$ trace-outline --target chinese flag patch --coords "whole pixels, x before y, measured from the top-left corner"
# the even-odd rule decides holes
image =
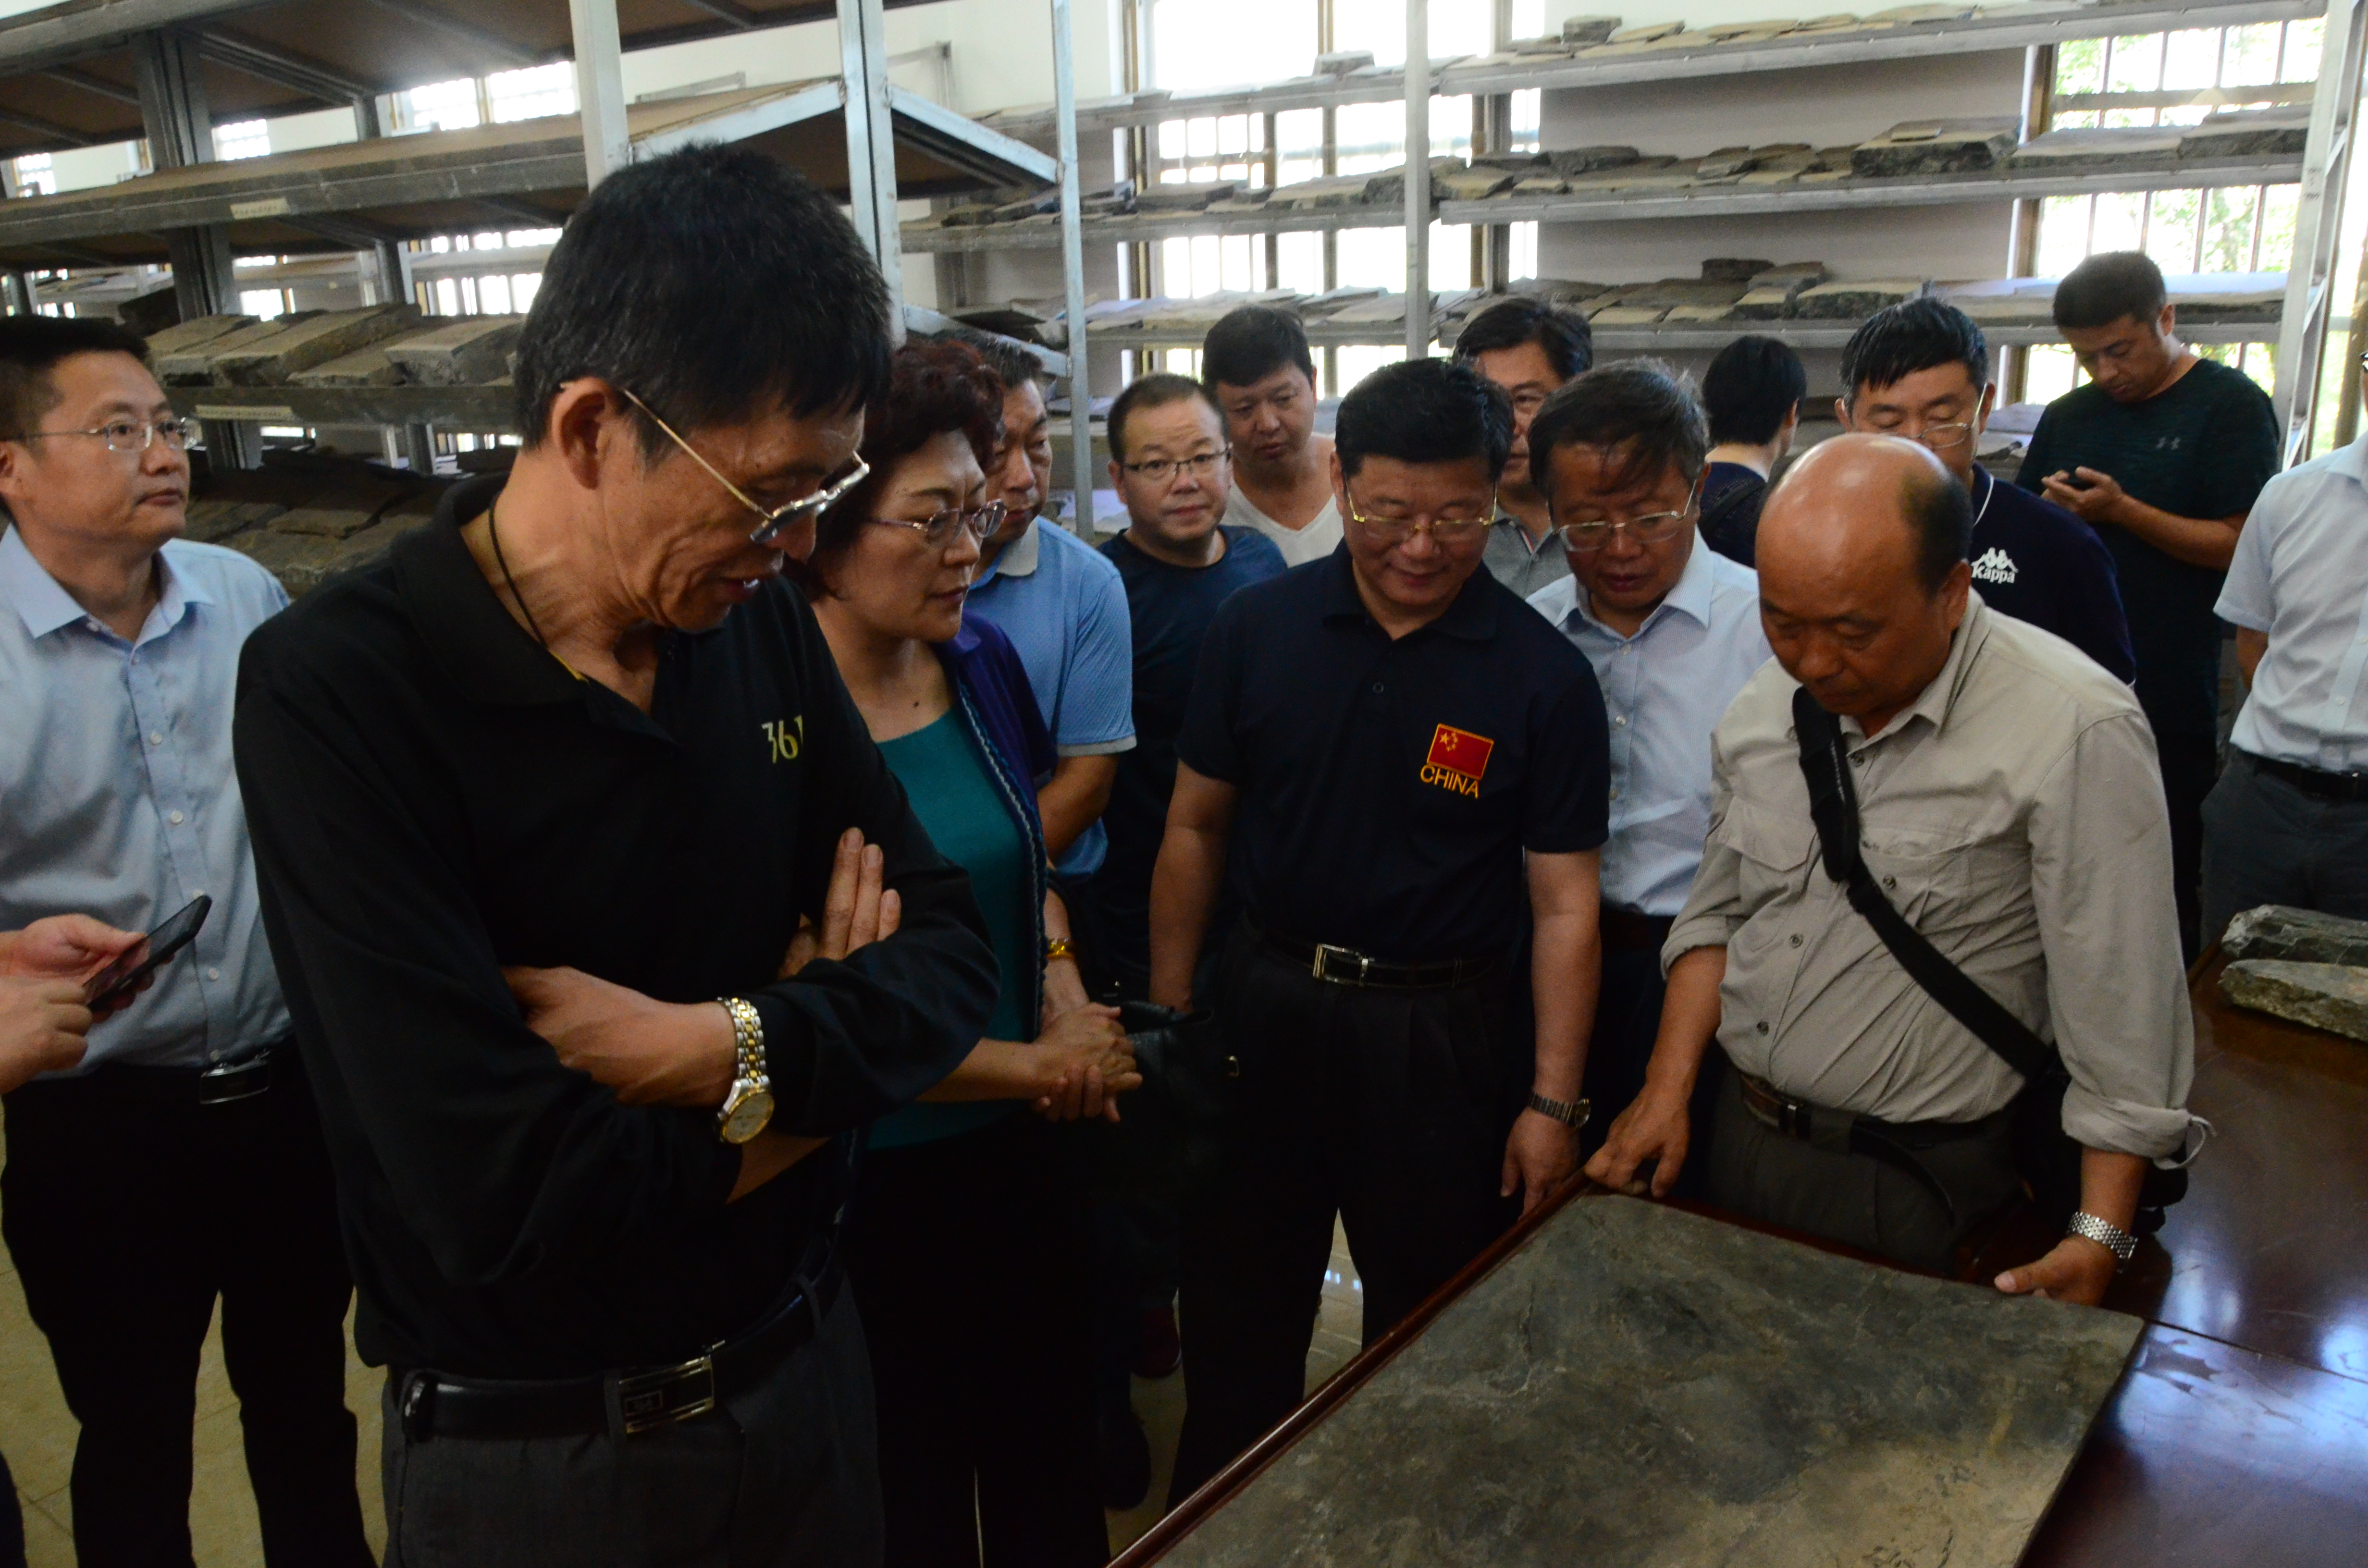
[[[1493,740],[1445,724],[1437,727],[1427,758],[1430,766],[1463,775],[1476,782],[1483,777],[1494,747]]]

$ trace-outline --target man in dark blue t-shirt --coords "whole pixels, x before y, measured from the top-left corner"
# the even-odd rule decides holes
[[[2131,614],[2137,696],[2156,735],[2170,821],[2182,939],[2191,960],[2200,941],[2201,808],[2215,779],[2222,627],[2214,609],[2241,529],[2260,493],[2280,467],[2279,434],[2272,404],[2256,383],[2235,368],[2202,358],[2179,340],[2161,272],[2141,253],[2112,253],[2090,257],[2065,277],[2053,300],[2053,318],[2092,381],[2048,405],[2017,477],[2020,485],[2067,508],[2099,529],[2116,562],[2121,589]]]
[[[2112,559],[2095,530],[2061,507],[1998,481],[1976,465],[1974,453],[1994,402],[1986,339],[1977,325],[1962,312],[1934,299],[1919,299],[1886,308],[1855,331],[1841,356],[1845,395],[1837,402],[1838,417],[1847,429],[1909,437],[1927,446],[1968,491],[1975,517],[1969,551],[1975,587],[1988,607],[2065,638],[2121,680],[2131,681],[2136,667]]]
[[[1149,976],[1148,907],[1151,876],[1160,846],[1176,775],[1176,748],[1204,637],[1220,604],[1242,586],[1282,574],[1286,563],[1274,543],[1250,528],[1220,525],[1230,489],[1224,451],[1224,420],[1200,382],[1178,375],[1152,375],[1135,381],[1121,393],[1110,416],[1113,483],[1128,508],[1129,528],[1101,548],[1122,579],[1132,622],[1135,748],[1120,756],[1117,778],[1102,818],[1110,845],[1100,880],[1112,972],[1128,998],[1144,997]],[[1212,453],[1218,456],[1204,474],[1191,465]]]

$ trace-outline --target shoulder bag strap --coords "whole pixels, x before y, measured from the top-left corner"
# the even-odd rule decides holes
[[[2038,1081],[2054,1068],[2058,1053],[1923,937],[1884,895],[1860,853],[1858,808],[1839,722],[1803,687],[1795,690],[1793,706],[1802,768],[1827,874],[1845,888],[1850,903],[1872,925],[1887,949],[1922,989],[2027,1081]]]

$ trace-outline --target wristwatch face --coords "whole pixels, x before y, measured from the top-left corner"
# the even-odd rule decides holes
[[[735,1084],[724,1108],[719,1129],[721,1138],[729,1144],[745,1144],[764,1131],[773,1114],[774,1100],[769,1089],[757,1087],[744,1081]]]

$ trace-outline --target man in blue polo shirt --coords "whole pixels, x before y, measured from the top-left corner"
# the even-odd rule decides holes
[[[1875,313],[1852,335],[1841,356],[1844,395],[1837,401],[1837,417],[1849,430],[1908,437],[1928,447],[1967,491],[1975,515],[1969,554],[1975,588],[1990,608],[2055,633],[2125,683],[2135,678],[2136,666],[2112,555],[2092,528],[2063,508],[2015,485],[2000,483],[1975,462],[1975,452],[1995,400],[1986,338],[1973,319],[1952,306],[1930,298],[1906,301]]]
[[[985,542],[967,608],[1006,632],[1020,656],[1058,755],[1053,777],[1039,790],[1040,815],[1090,987],[1106,984],[1100,923],[1090,882],[1107,856],[1107,838],[1099,819],[1110,798],[1119,756],[1135,745],[1132,705],[1132,653],[1126,596],[1117,570],[1085,540],[1040,517],[1052,480],[1051,425],[1038,362],[1011,340],[968,333],[961,335],[1005,381],[1004,437],[989,475],[989,499],[1004,502],[1007,520]]]
[[[1189,1006],[1212,911],[1229,872],[1246,915],[1226,946],[1212,999],[1236,1073],[1226,1122],[1188,1182],[1181,1251],[1187,1412],[1173,1494],[1186,1495],[1297,1404],[1337,1214],[1364,1286],[1364,1337],[1370,1345],[1576,1170],[1584,1060],[1600,967],[1597,878],[1607,814],[1604,702],[1585,656],[1482,568],[1496,486],[1510,449],[1513,413],[1504,393],[1466,365],[1419,358],[1376,370],[1342,400],[1332,473],[1346,537],[1335,553],[1234,594],[1210,627],[1178,744],[1177,784],[1152,889],[1152,1000]]]

